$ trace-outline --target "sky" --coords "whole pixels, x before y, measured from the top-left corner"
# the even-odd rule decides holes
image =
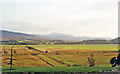
[[[31,34],[37,34],[44,35],[52,33],[58,33],[69,34],[75,36],[80,36],[99,37],[105,37],[116,38],[118,35],[118,0],[38,0],[14,0],[8,1],[10,0],[5,0],[0,2],[0,16],[1,14],[0,21],[1,26],[0,29],[5,30],[19,32]]]

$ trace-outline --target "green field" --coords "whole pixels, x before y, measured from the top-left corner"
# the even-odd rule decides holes
[[[9,63],[10,60],[5,58],[10,58],[10,48],[13,46],[11,45],[3,45],[2,48],[2,62],[3,72],[38,72],[36,71],[43,72],[74,72],[72,71],[79,72],[91,72],[95,71],[97,72],[105,70],[111,70],[115,68],[111,68],[110,60],[112,57],[116,57],[118,54],[119,53],[115,51],[118,51],[118,45],[112,44],[87,44],[83,45],[15,45],[13,49],[14,50],[17,52],[13,54],[13,58],[17,59],[14,61],[13,62],[13,68],[17,69],[15,70],[7,70],[9,67],[10,66],[6,63]],[[95,66],[93,67],[89,67],[88,56],[89,58],[92,53],[95,60]],[[35,49],[30,49],[25,46],[29,46],[34,48]],[[7,53],[4,52],[7,51]]]
[[[3,72],[97,72],[110,71],[115,69],[117,68],[103,67],[17,67],[13,68],[17,70],[7,70],[10,68],[3,68]]]
[[[53,50],[51,49],[55,50],[53,49],[58,49],[69,50],[67,49],[76,50],[105,50],[118,51],[118,45],[116,44],[117,45],[113,44],[84,44],[80,45],[29,45],[35,47],[35,48],[39,48],[49,50]]]

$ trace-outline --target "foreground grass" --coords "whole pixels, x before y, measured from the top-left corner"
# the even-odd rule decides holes
[[[9,70],[9,68],[2,68],[2,72],[98,72],[109,71],[114,69],[116,68],[106,67],[14,67],[15,70]]]

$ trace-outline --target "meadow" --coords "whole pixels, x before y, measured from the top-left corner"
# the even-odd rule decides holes
[[[100,70],[105,70],[104,68],[108,68],[106,70],[110,70],[111,68],[110,59],[113,57],[117,57],[118,53],[118,45],[116,44],[84,44],[80,45],[14,45],[13,52],[14,50],[13,56],[16,60],[13,61],[13,67],[17,69],[20,69],[22,70],[18,70],[18,72],[23,70],[22,69],[23,68],[25,68],[27,72],[32,71],[31,68],[35,68],[32,70],[36,71],[35,69],[36,67],[37,71],[44,72],[45,68],[51,71],[53,67],[54,68],[56,68],[52,71],[60,71],[56,69],[58,68],[61,71],[67,72],[69,69],[69,71],[76,70],[76,73],[79,69],[82,73],[85,68],[86,70],[84,71],[89,72],[94,70],[98,71],[98,67],[100,72]],[[2,62],[3,72],[8,72],[4,69],[8,69],[9,67],[8,63],[9,63],[10,60],[6,58],[10,58],[10,53],[12,45],[3,45],[2,48]],[[93,69],[93,67],[89,67],[89,65],[88,56],[89,58],[91,54],[92,54],[95,61],[95,65]],[[29,47],[32,47],[32,49],[27,48]],[[82,67],[83,69],[81,69]],[[14,71],[16,71],[15,69]],[[25,71],[24,69],[23,71]],[[29,69],[26,69],[27,68]],[[41,69],[42,68],[44,69]],[[63,69],[60,69],[61,68]],[[65,68],[67,69],[64,69]],[[38,70],[39,69],[41,70]]]

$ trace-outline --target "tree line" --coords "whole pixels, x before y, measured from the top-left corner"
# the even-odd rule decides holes
[[[98,39],[100,40],[90,40],[76,41],[70,41],[56,40],[34,40],[24,41],[10,40],[4,41],[0,41],[0,45],[36,45],[40,44],[47,45],[54,45],[67,44],[65,45],[69,44],[73,45],[78,44],[120,44],[120,41],[118,39],[110,40],[102,40]]]
[[[1,40],[0,45],[36,45],[40,43],[29,41],[24,41],[20,42],[22,41],[9,40],[7,41],[2,41]]]

